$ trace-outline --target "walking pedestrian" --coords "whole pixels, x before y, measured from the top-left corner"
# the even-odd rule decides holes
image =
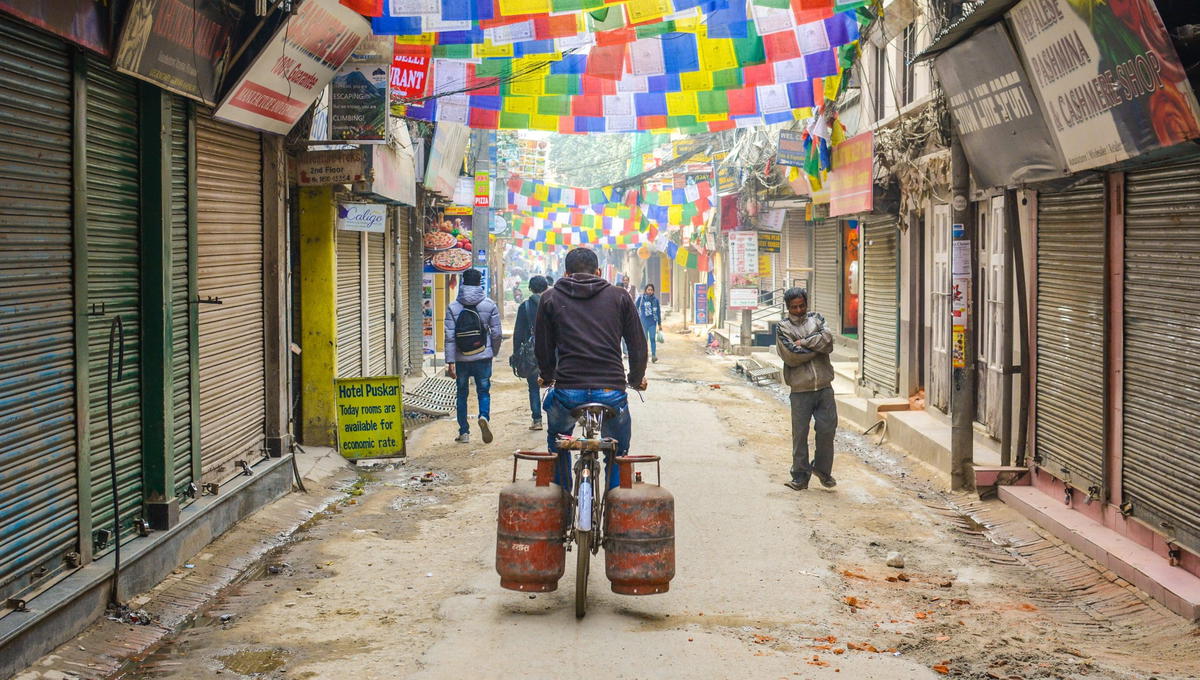
[[[518,308],[513,335],[513,352],[510,358],[510,363],[515,373],[527,381],[532,420],[529,430],[543,430],[540,392],[538,380],[540,374],[534,349],[533,332],[541,297],[548,287],[546,279],[541,276],[533,276],[528,283],[530,297]]]
[[[482,273],[475,269],[468,269],[462,273],[462,283],[456,300],[448,306],[445,325],[445,355],[447,359],[447,376],[456,379],[457,415],[459,434],[454,441],[469,444],[469,431],[467,408],[470,380],[474,380],[479,406],[478,422],[484,443],[489,443],[494,439],[489,425],[490,409],[490,387],[493,358],[499,350],[502,339],[499,311],[495,302],[488,298],[482,286]]]
[[[642,294],[636,299],[635,304],[650,350],[652,363],[657,363],[656,348],[656,341],[658,329],[661,325],[661,306],[656,294],[656,290],[654,284],[646,284]]]
[[[821,314],[808,312],[808,294],[803,288],[790,288],[783,295],[788,317],[777,326],[777,351],[785,363],[784,378],[790,389],[790,405],[792,425],[793,461],[787,486],[795,490],[807,490],[811,475],[815,474],[825,488],[837,486],[832,471],[834,452],[833,446],[838,420],[832,384],[834,373],[830,357],[833,347],[832,335]],[[810,419],[815,426],[816,444],[815,455],[810,463],[808,443]]]

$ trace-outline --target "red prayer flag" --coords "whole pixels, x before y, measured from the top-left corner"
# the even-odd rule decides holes
[[[382,15],[382,0],[339,0],[341,5],[345,6],[358,13],[364,16],[373,17],[378,17]]]

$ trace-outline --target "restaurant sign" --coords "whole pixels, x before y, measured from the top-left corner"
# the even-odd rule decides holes
[[[117,70],[145,80],[165,89],[197,100],[209,105],[215,104],[219,87],[229,66],[234,31],[243,11],[239,6],[227,0],[133,0],[129,6],[113,63]]]

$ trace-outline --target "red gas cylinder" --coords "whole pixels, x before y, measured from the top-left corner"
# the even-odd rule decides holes
[[[627,456],[616,458],[620,474],[620,486],[609,491],[605,499],[605,559],[606,573],[614,593],[633,595],[645,595],[667,592],[675,571],[674,520],[674,500],[672,495],[658,484],[646,484],[634,479],[633,464],[660,461],[659,456]]]
[[[556,590],[558,581],[563,575],[565,568],[565,498],[560,486],[551,482],[556,453],[514,453],[513,483],[503,489],[500,494],[496,554],[496,569],[501,577],[501,586],[507,589],[530,592],[544,592]],[[535,480],[516,481],[517,460],[532,460],[537,462]]]

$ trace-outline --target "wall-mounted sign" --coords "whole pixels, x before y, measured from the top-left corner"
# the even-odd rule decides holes
[[[403,102],[424,97],[428,87],[428,75],[431,61],[430,48],[425,46],[404,45],[397,43],[394,48],[390,77],[391,81],[391,95],[393,100]]]
[[[220,84],[228,67],[234,32],[242,13],[241,6],[225,0],[131,0],[114,59],[115,68],[171,91],[211,105],[215,104]]]
[[[708,302],[708,284],[693,284],[693,322],[698,325],[706,325],[709,323]]]
[[[776,208],[760,212],[759,217],[759,225],[761,228],[776,232],[781,232],[786,216],[786,209]]]
[[[363,40],[346,61],[331,83],[331,100],[330,109],[331,139],[347,143],[382,143],[387,140],[390,76],[394,38],[390,36],[372,36]]]
[[[729,233],[729,257],[731,277],[731,282],[734,287],[741,286],[753,286],[757,289],[758,265],[757,232],[747,231]]]
[[[778,147],[775,161],[780,165],[794,167],[804,167],[806,153],[802,133],[798,131],[782,130],[779,134]]]
[[[387,206],[383,204],[369,203],[349,203],[339,202],[337,206],[336,229],[341,230],[370,232],[377,233],[384,233],[386,229],[387,211]]]
[[[873,204],[873,133],[869,131],[846,140],[833,149],[832,156],[833,167],[829,174],[830,199],[829,216],[833,217],[871,211]]]
[[[1123,0],[1119,2],[1080,2],[1073,0],[1023,0],[1008,13],[1015,41],[1025,61],[1048,124],[1071,172],[1122,161],[1151,150],[1172,145],[1200,136],[1200,107],[1154,3],[1150,0]]]
[[[405,449],[401,379],[397,376],[342,379],[335,380],[335,402],[337,410],[337,438],[339,451],[344,458],[353,459],[400,457],[406,455]]]
[[[738,188],[737,176],[735,171],[732,167],[724,166],[724,161],[727,156],[727,152],[720,152],[713,155],[713,166],[715,169],[715,183],[717,195],[724,195],[736,192]]]
[[[424,226],[423,241],[425,257],[424,271],[430,273],[454,273],[464,271],[472,266],[472,230],[473,208],[464,206],[448,206],[440,210],[429,210],[429,222]]]
[[[308,0],[299,5],[295,15],[288,17],[216,109],[215,117],[251,128],[277,134],[286,134],[316,99],[320,92],[332,79],[362,39],[371,34],[370,24],[365,18],[334,0]]]
[[[362,149],[352,149],[348,150],[334,150],[310,151],[301,153],[297,164],[298,184],[302,186],[311,186],[360,182],[364,180],[364,159]]]
[[[729,309],[733,311],[757,310],[758,306],[758,297],[759,293],[757,288],[739,287],[732,287],[729,291]]]
[[[491,204],[491,189],[490,172],[480,171],[476,173],[474,183],[474,207],[479,208],[488,208]]]
[[[757,247],[760,254],[765,253],[780,253],[782,243],[781,234],[778,232],[765,232],[761,231],[757,233]]]
[[[434,273],[423,273],[421,294],[422,339],[423,355],[436,355],[436,340],[434,332],[435,325],[434,312]]]

